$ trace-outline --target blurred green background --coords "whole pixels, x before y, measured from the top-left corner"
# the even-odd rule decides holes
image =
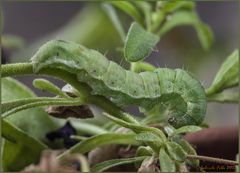
[[[120,39],[110,20],[103,10],[101,4],[97,2],[15,2],[8,2],[4,1],[2,4],[3,16],[3,35],[2,39],[3,45],[9,45],[8,48],[3,46],[6,63],[28,61],[40,45],[51,39],[62,39],[71,40],[82,44],[90,48],[96,49],[103,53],[110,59],[119,62],[128,69],[128,65],[123,59],[122,53],[118,50],[123,46]],[[151,55],[147,60],[158,67],[179,68],[183,68],[193,73],[203,84],[206,88],[210,85],[221,64],[224,60],[234,49],[238,48],[239,36],[239,23],[238,18],[239,2],[230,1],[214,1],[210,2],[197,2],[197,10],[201,19],[212,28],[215,38],[212,48],[208,52],[202,49],[195,32],[192,27],[184,26],[178,27],[172,30],[161,39],[156,50]],[[212,126],[238,125],[238,105],[234,104],[229,104],[209,103],[205,120]],[[118,11],[126,32],[131,23],[131,19],[120,11]],[[15,44],[7,42],[8,34],[20,36],[23,40],[15,40]],[[19,77],[17,78],[32,88],[32,77]],[[37,94],[42,96],[47,94],[34,89]],[[62,86],[62,82],[54,80],[57,83]]]

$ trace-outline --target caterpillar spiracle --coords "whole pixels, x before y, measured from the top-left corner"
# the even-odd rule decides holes
[[[159,68],[152,72],[147,72],[136,73],[123,68],[114,62],[109,60],[97,51],[90,49],[78,44],[61,40],[54,40],[48,42],[41,47],[33,57],[32,60],[34,72],[36,73],[45,68],[52,68],[64,70],[73,74],[76,75],[78,80],[87,84],[91,87],[93,94],[101,95],[111,99],[116,104],[120,106],[136,105],[147,111],[156,110],[163,104],[167,106],[169,111],[168,122],[176,128],[186,125],[198,125],[203,121],[206,111],[206,98],[204,90],[200,82],[187,72],[181,69],[177,69]]]

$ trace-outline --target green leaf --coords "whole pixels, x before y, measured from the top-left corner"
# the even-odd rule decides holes
[[[71,123],[76,130],[77,130],[78,134],[80,133],[92,135],[97,135],[109,132],[103,128],[93,124],[85,122],[77,121],[71,121]]]
[[[133,1],[133,2],[144,15],[145,20],[145,24],[148,31],[149,30],[151,26],[151,18],[152,8],[150,3],[143,1]]]
[[[135,138],[138,141],[140,141],[151,147],[153,150],[158,152],[161,145],[162,145],[163,141],[164,140],[157,135],[151,132],[141,132],[143,133],[138,133]]]
[[[33,108],[31,109],[22,111],[14,114],[4,119],[15,125],[32,136],[36,138],[41,140],[45,140],[45,134],[50,131],[54,130],[57,126],[50,117],[46,114],[44,110],[39,108]],[[14,79],[10,78],[3,78],[1,83],[2,89],[1,93],[2,95],[2,102],[5,103],[9,103],[13,100],[29,99],[37,99],[33,93],[26,86]]]
[[[210,94],[207,98],[207,100],[210,102],[216,102],[231,103],[239,103],[239,93],[237,92],[228,92],[226,91],[224,92],[211,95]]]
[[[103,115],[107,116],[110,119],[121,126],[126,127],[124,128],[128,128],[132,130],[136,133],[147,132],[151,132],[157,135],[158,136],[164,141],[166,140],[166,137],[162,131],[156,128],[149,127],[143,126],[137,124],[129,123],[113,116],[109,114],[104,112]]]
[[[60,88],[59,88],[55,85],[49,81],[45,79],[36,79],[33,81],[33,85],[34,87],[44,91],[47,91],[53,94],[58,95],[64,97],[69,97],[63,92],[62,92]]]
[[[105,10],[110,19],[118,32],[123,42],[124,42],[126,36],[122,25],[120,20],[114,8],[109,4],[104,3],[103,6],[103,7]]]
[[[137,141],[148,142],[154,142],[161,143],[163,142],[161,138],[158,138],[160,137],[150,132],[143,132],[138,134],[137,134],[135,138]]]
[[[16,113],[9,117],[5,118],[2,122],[2,135],[8,139],[3,142],[2,149],[2,159],[3,167],[4,171],[19,171],[31,163],[36,163],[39,158],[41,150],[46,147],[38,141],[47,142],[45,137],[47,133],[54,130],[57,126],[48,116],[42,109],[38,108],[33,109],[25,110],[21,112]],[[35,96],[28,88],[17,81],[11,78],[3,78],[1,83],[2,89],[1,93],[2,95],[2,100],[4,102],[22,98],[30,98]],[[12,143],[14,142],[9,140],[17,140],[17,143]],[[24,145],[26,144],[32,143],[31,145]]]
[[[236,50],[224,61],[215,77],[213,82],[211,86],[206,91],[206,92],[208,96],[214,94],[214,93],[218,93],[227,88],[234,87],[232,86],[237,86],[239,83],[239,52],[240,51]]]
[[[154,134],[153,134],[150,132],[144,132],[136,134],[135,140],[136,139],[138,141],[145,142],[143,141],[154,142],[160,142],[158,141],[162,142],[161,139],[157,139],[160,138]]]
[[[121,10],[130,16],[137,22],[142,25],[143,25],[143,21],[142,17],[137,8],[134,7],[136,6],[133,6],[130,2],[124,1],[106,1],[109,3],[113,5]]]
[[[26,133],[17,127],[7,121],[3,119],[1,119],[1,123],[2,137],[4,138],[10,142],[15,143],[20,143],[27,146],[32,147],[35,145],[36,145],[36,149],[40,148],[43,149],[48,147],[46,145],[42,143],[38,140],[30,136]]]
[[[197,14],[191,11],[179,11],[171,15],[168,15],[167,20],[161,28],[159,32],[160,37],[172,29],[177,26],[184,25],[196,25],[198,23],[198,19]]]
[[[195,7],[195,3],[190,1],[184,1],[175,0],[171,1],[159,1],[157,5],[161,8],[160,10],[164,11],[166,13],[171,13],[180,9],[191,10]]]
[[[169,156],[166,152],[164,148],[161,148],[159,154],[159,160],[161,172],[176,172],[176,167],[175,163]]]
[[[151,31],[155,33],[164,21],[166,16],[166,14],[161,10],[159,10],[152,13],[152,22],[150,30]]]
[[[153,149],[148,146],[139,146],[136,152],[136,155],[139,156],[152,156],[154,153],[154,151],[152,150]]]
[[[126,60],[130,62],[134,62],[142,60],[149,56],[152,51],[154,47],[158,42],[159,41],[159,37],[158,36],[144,30],[140,25],[135,22],[130,26],[130,27],[127,35],[124,47],[124,55]]]
[[[172,135],[174,135],[184,133],[188,133],[195,132],[201,130],[202,130],[202,128],[198,126],[190,125],[186,125],[188,126],[184,126],[179,128],[175,130],[174,131]]]
[[[139,162],[143,161],[146,157],[143,156],[143,157],[126,158],[120,159],[115,159],[102,162],[95,165],[91,170],[91,172],[102,172],[109,169],[110,168],[121,165],[133,163]]]
[[[25,40],[23,38],[16,35],[4,34],[3,36],[2,34],[1,41],[1,42],[4,48],[12,49],[13,48],[23,48],[21,47],[25,46]]]
[[[192,11],[178,11],[171,15],[169,15],[167,16],[167,20],[163,26],[161,28],[158,34],[161,36],[163,35],[172,29],[177,26],[186,25],[192,25],[195,29],[199,38],[201,44],[204,49],[209,49],[213,41],[213,36],[211,31],[209,27],[205,24],[201,22],[196,12]]]
[[[176,142],[180,145],[181,145],[182,149],[189,155],[197,155],[197,154],[194,148],[186,141],[182,139],[178,138],[177,140],[176,138]],[[186,159],[186,163],[194,167],[199,167],[199,160],[197,159]]]
[[[1,123],[2,137],[7,140],[3,140],[3,150],[2,152],[3,158],[2,162],[4,171],[19,171],[25,166],[33,163],[37,163],[40,157],[42,150],[47,149],[47,148],[48,147],[38,140],[30,136],[26,133],[15,126],[4,120],[2,120]],[[20,157],[23,156],[25,157]]]
[[[59,156],[60,159],[67,155],[71,153],[77,153],[75,152],[81,153],[83,154],[88,152],[95,148],[103,146],[109,144],[126,144],[137,145],[138,143],[135,139],[135,134],[129,134],[111,133],[103,133],[105,134],[96,135],[89,138],[75,145],[71,148]]]
[[[198,22],[200,23],[195,25],[195,29],[197,32],[198,37],[202,46],[204,50],[208,50],[211,46],[213,42],[213,35],[212,31],[209,26],[203,23]]]
[[[186,153],[185,152],[180,145],[175,142],[167,142],[166,145],[167,151],[171,158],[177,161],[181,162],[185,161],[186,157]]]

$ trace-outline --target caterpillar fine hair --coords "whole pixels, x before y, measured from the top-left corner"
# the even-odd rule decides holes
[[[92,93],[104,96],[111,99],[116,104],[120,106],[136,105],[147,111],[155,110],[159,108],[163,105],[168,108],[168,120],[170,124],[177,128],[186,125],[198,125],[203,121],[206,110],[206,101],[204,89],[198,80],[194,79],[189,73],[181,69],[177,69],[159,68],[152,72],[145,72],[137,73],[124,69],[113,61],[110,61],[97,51],[90,49],[88,49],[76,43],[59,40],[54,40],[43,45],[33,57],[32,60],[34,72],[37,73],[41,70],[47,68],[51,68],[60,69],[76,75],[78,80],[87,84],[92,88]]]

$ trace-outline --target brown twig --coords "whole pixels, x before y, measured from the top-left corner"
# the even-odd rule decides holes
[[[218,163],[229,165],[236,165],[240,164],[236,161],[224,159],[217,158],[205,156],[193,155],[187,155],[187,158],[192,159],[197,159],[205,161],[213,162]]]

